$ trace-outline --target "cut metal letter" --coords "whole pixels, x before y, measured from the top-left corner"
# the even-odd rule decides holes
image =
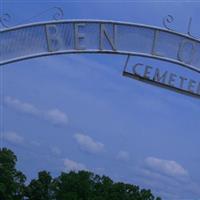
[[[48,24],[46,25],[45,26],[46,35],[47,41],[48,51],[51,52],[57,51],[59,50],[62,43],[61,44],[61,39],[58,33],[58,30],[56,25],[52,24]]]
[[[193,59],[195,52],[195,46],[196,46],[194,41],[187,40],[183,40],[180,44],[177,56],[178,60],[180,60],[180,61],[188,64],[192,64],[190,63],[194,60]],[[187,60],[184,58],[183,53],[186,46],[187,45],[191,45],[191,47],[190,52],[186,53],[189,55],[189,59]]]
[[[116,29],[115,24],[111,25],[113,26],[113,32],[112,37],[110,36],[109,35],[106,29],[105,24],[102,24],[101,22],[100,27],[100,50],[103,50],[104,49],[103,45],[104,47],[103,43],[104,35],[105,37],[109,43],[113,51],[116,51],[115,36],[116,38]]]
[[[155,81],[165,83],[166,82],[167,74],[168,76],[168,71],[165,71],[165,73],[161,75],[160,70],[159,68],[156,68],[155,73],[153,79]]]
[[[81,23],[77,24],[75,22],[74,26],[75,34],[75,49],[78,50],[82,50],[87,49],[85,47],[80,45],[80,41],[85,38],[85,34],[84,33],[80,33],[79,30],[80,27],[84,27],[85,25],[85,23]]]
[[[156,44],[157,44],[160,33],[158,30],[155,30],[154,33],[153,43],[152,48],[152,53],[151,51],[152,55],[161,56],[165,56],[160,53],[156,51]]]
[[[143,65],[142,63],[138,63],[134,65],[132,69],[133,73],[134,74],[138,76],[142,76],[138,73],[137,74],[136,68],[140,66],[144,66]]]

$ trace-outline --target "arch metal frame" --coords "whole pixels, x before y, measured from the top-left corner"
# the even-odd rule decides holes
[[[11,63],[28,59],[46,56],[65,54],[87,53],[111,54],[122,55],[131,55],[135,56],[151,58],[176,64],[180,65],[193,71],[200,73],[200,69],[192,65],[173,59],[151,54],[128,51],[124,51],[116,50],[117,51],[109,50],[97,50],[91,49],[81,50],[77,50],[73,49],[75,50],[64,50],[60,51],[48,52],[41,53],[25,56],[15,58],[6,60],[2,62],[0,62],[0,65],[10,64]],[[16,26],[11,28],[7,28],[0,31],[0,34],[6,32],[19,30],[19,29],[32,27],[44,25],[54,25],[64,23],[97,23],[104,24],[119,25],[123,25],[131,27],[135,27],[144,28],[150,29],[154,31],[160,31],[183,37],[186,39],[192,40],[192,41],[200,43],[200,39],[194,38],[189,35],[170,30],[154,26],[152,26],[141,24],[132,23],[116,21],[108,20],[100,20],[80,19],[82,20],[77,19],[75,20],[67,20],[49,21],[39,22],[21,25]]]

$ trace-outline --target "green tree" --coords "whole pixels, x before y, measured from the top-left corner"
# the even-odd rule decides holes
[[[162,200],[159,198],[155,198],[150,190],[141,189],[137,186],[129,184],[125,184],[121,182],[115,184],[109,177],[105,176],[94,175],[93,173],[84,171],[80,171],[78,172],[63,173],[55,180],[56,190],[56,199],[59,200]]]
[[[46,171],[42,171],[38,173],[37,179],[33,179],[26,187],[25,182],[26,178],[22,172],[16,170],[15,165],[16,167],[17,158],[13,152],[8,149],[4,148],[0,150],[0,200],[67,200],[162,200],[158,197],[154,197],[150,190],[142,189],[141,191],[139,187],[131,184],[127,184],[120,182],[115,182],[106,176],[99,176],[87,171],[72,172],[66,173],[62,172],[60,176],[56,178],[52,178],[51,174]]]
[[[0,200],[22,200],[24,197],[25,186],[25,182],[26,178],[24,174],[16,169],[15,167],[16,167],[17,158],[14,153],[10,150],[6,148],[2,148],[1,150],[0,148]]]
[[[54,185],[54,181],[49,172],[43,171],[42,171],[38,173],[38,179],[36,179],[32,180],[28,186],[27,185],[26,192],[26,198],[27,196],[29,200],[53,200],[55,199],[54,190],[55,192]]]
[[[63,172],[56,180],[55,178],[56,188],[56,199],[63,200],[69,199],[76,200],[89,200],[92,190],[92,181],[91,177],[94,175],[92,173],[84,171],[80,171],[79,173],[74,172],[66,173]]]

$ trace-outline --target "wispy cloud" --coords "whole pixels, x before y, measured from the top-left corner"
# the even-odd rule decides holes
[[[41,143],[37,141],[34,141],[34,140],[30,142],[31,144],[32,145],[38,147],[42,146],[41,145]]]
[[[13,144],[23,144],[24,142],[24,138],[17,133],[15,132],[6,132],[2,134],[3,139],[7,141],[8,142],[12,143]]]
[[[67,158],[65,159],[64,160],[64,165],[66,170],[69,171],[74,171],[87,170],[86,166],[84,164],[76,162],[76,161],[71,160]]]
[[[52,147],[51,150],[53,154],[57,156],[61,155],[61,149],[57,147]]]
[[[123,150],[121,151],[117,154],[117,159],[123,161],[129,161],[130,160],[130,156],[129,152]]]
[[[5,98],[5,103],[7,106],[12,108],[20,112],[31,115],[37,117],[47,120],[53,124],[56,125],[67,125],[68,123],[68,118],[67,114],[60,110],[56,108],[48,110],[42,110],[38,108],[34,105],[26,102],[22,102],[22,101],[18,99],[13,97],[8,96],[6,97]]]
[[[58,109],[51,109],[53,110],[49,110],[45,112],[44,113],[45,117],[54,124],[62,124],[66,125],[68,122],[68,116],[63,112]]]
[[[194,181],[192,179],[188,171],[180,164],[177,161],[171,160],[162,159],[154,157],[147,157],[144,161],[143,166],[139,166],[138,171],[138,176],[139,184],[158,192],[158,194],[162,196],[165,199],[185,199],[186,197],[195,198],[200,195],[200,186]],[[187,195],[190,194],[190,196]]]
[[[103,151],[104,149],[104,144],[100,142],[94,140],[94,139],[87,135],[81,134],[75,134],[74,137],[76,141],[82,150],[83,150],[89,153],[99,153]]]
[[[8,96],[6,98],[5,96],[5,101],[6,105],[7,105],[12,108],[16,109],[16,110],[27,114],[38,115],[40,114],[40,110],[35,107],[34,105],[24,102],[23,102],[18,99]]]
[[[175,161],[170,160],[166,160],[153,157],[149,157],[147,158],[146,158],[145,162],[147,166],[148,167],[152,170],[162,174],[173,176],[188,176],[188,174],[187,170],[183,168],[180,164]]]

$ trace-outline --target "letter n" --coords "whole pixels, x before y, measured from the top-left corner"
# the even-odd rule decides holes
[[[100,24],[100,50],[106,49],[104,47],[104,38],[106,38],[113,51],[116,51],[115,37],[116,35],[116,28],[114,24],[113,23],[112,27],[113,25],[112,36],[108,32],[106,29],[105,24]]]

